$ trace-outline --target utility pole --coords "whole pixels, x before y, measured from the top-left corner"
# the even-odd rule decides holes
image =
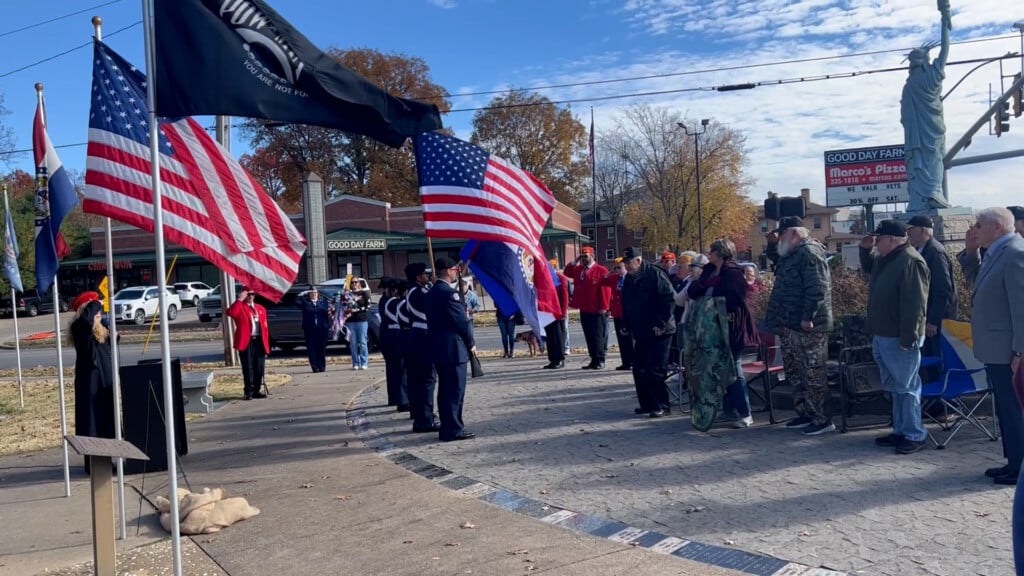
[[[700,166],[699,143],[699,136],[705,133],[710,119],[701,119],[701,130],[697,132],[696,128],[691,132],[687,126],[681,122],[676,124],[683,129],[687,136],[694,136],[695,163],[695,170],[697,204],[698,238],[699,252],[704,254],[703,223]]]

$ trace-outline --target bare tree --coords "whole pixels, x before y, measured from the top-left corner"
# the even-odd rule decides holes
[[[614,246],[616,255],[621,252],[620,239],[618,233],[618,226],[623,223],[626,208],[639,197],[639,184],[629,165],[629,141],[620,131],[616,130],[597,139],[595,146],[595,174],[597,199],[600,207],[598,211],[607,214],[614,231]],[[595,231],[599,218],[595,215]]]

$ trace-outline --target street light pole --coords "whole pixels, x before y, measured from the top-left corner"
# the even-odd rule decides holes
[[[685,131],[687,136],[694,136],[695,164],[695,170],[697,205],[698,231],[698,236],[699,252],[704,254],[703,223],[701,187],[700,167],[699,144],[699,136],[705,132],[709,123],[709,119],[701,119],[701,128],[698,132],[695,128],[692,133],[684,123],[680,122],[676,124]]]

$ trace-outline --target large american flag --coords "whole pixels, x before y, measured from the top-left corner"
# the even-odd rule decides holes
[[[258,184],[196,121],[188,118],[160,123],[159,153],[164,232],[166,238],[204,258],[260,294],[276,301],[291,286],[296,276],[306,242],[281,209]],[[154,231],[150,143],[145,75],[100,42],[95,42],[93,83],[90,114],[84,211],[105,216],[148,231]],[[183,85],[182,90],[194,89]]]
[[[518,168],[472,144],[437,132],[419,134],[415,141],[416,160],[427,236],[442,238],[462,238],[511,243],[533,252],[538,250],[541,233],[555,205],[554,196],[548,188],[530,173]]]

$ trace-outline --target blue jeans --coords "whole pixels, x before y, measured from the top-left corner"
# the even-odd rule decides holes
[[[749,417],[751,414],[748,392],[741,360],[736,360],[736,367],[738,376],[736,380],[727,386],[723,406],[723,411],[728,412],[736,412],[737,416],[741,418]]]
[[[924,441],[928,436],[921,419],[921,390],[922,384],[919,373],[921,357],[920,346],[923,339],[909,350],[901,350],[899,338],[874,336],[872,343],[872,349],[874,360],[879,366],[883,389],[892,395],[893,434],[903,436],[912,441]]]
[[[570,326],[569,317],[567,313],[564,319],[565,334],[564,349],[564,354],[568,355],[570,351],[569,326]]]
[[[513,352],[516,328],[515,325],[514,317],[508,317],[506,318],[499,318],[497,320],[500,333],[500,336],[504,353],[509,354]]]
[[[350,322],[346,324],[350,330],[350,349],[353,367],[368,366],[368,322]]]

